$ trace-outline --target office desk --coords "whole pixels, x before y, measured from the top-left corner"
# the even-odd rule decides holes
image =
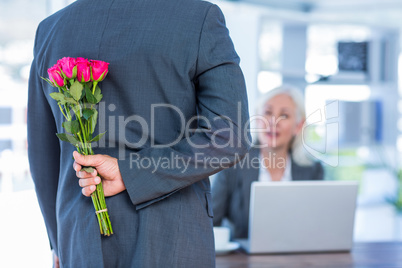
[[[277,268],[284,267],[288,268],[311,267],[334,268],[370,268],[374,267],[383,268],[396,268],[402,267],[402,242],[381,242],[377,243],[356,243],[351,252],[318,253],[298,254],[284,254],[248,255],[240,250],[235,251],[226,255],[216,256],[216,268],[257,268],[272,267]]]

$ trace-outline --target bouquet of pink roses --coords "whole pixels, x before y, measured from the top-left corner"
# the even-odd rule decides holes
[[[65,119],[62,125],[66,133],[58,133],[56,134],[59,139],[70,143],[75,146],[78,152],[84,155],[94,155],[91,143],[98,141],[105,133],[92,137],[97,123],[98,112],[94,106],[102,100],[101,90],[97,84],[104,79],[108,72],[108,67],[109,63],[97,60],[89,60],[79,57],[77,58],[65,57],[57,61],[54,66],[48,69],[49,79],[41,77],[54,87],[58,87],[58,92],[54,92],[49,95],[56,101]],[[101,233],[108,236],[114,233],[113,232],[106,206],[102,183],[97,185],[96,190],[91,196],[96,212]],[[84,171],[91,173],[95,170],[91,167],[83,167]]]

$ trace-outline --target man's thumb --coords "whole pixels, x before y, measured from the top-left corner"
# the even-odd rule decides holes
[[[95,164],[95,157],[91,155],[82,155],[80,154],[76,151],[74,151],[73,154],[73,156],[76,162],[81,165],[84,166],[94,166]]]

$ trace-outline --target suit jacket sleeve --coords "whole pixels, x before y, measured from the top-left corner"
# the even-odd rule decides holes
[[[238,161],[247,153],[251,139],[248,131],[243,128],[248,118],[248,110],[247,97],[244,79],[239,64],[239,59],[235,51],[226,26],[223,15],[217,6],[212,4],[205,18],[199,41],[198,59],[196,65],[196,73],[193,79],[196,91],[198,119],[199,118],[197,127],[189,137],[185,138],[173,146],[165,148],[146,148],[139,151],[137,157],[157,160],[165,157],[180,159],[188,164],[187,169],[169,168],[160,168],[156,170],[146,169],[130,164],[130,153],[126,153],[126,160],[120,160],[119,165],[126,188],[133,204],[139,209],[162,199],[185,187],[221,170],[223,167],[211,161],[225,158],[224,162],[227,167],[234,165]],[[215,146],[214,144],[221,145],[231,143],[226,146]]]
[[[27,123],[28,131],[27,135],[28,141],[28,154],[31,174],[33,179],[38,200],[45,222],[50,242],[52,248],[57,252],[57,242],[56,204],[56,200],[59,176],[60,148],[59,142],[55,133],[57,133],[56,126],[52,111],[45,97],[42,86],[42,80],[39,75],[38,70],[38,63],[36,49],[34,49],[34,59],[31,68],[28,93],[28,102]]]

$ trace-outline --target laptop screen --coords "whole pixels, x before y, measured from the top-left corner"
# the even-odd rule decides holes
[[[291,181],[289,182],[253,182],[251,190],[249,225],[249,238],[247,251],[251,253],[270,253],[328,251],[346,251],[351,249],[353,242],[353,234],[356,203],[358,188],[358,182],[354,181]]]

